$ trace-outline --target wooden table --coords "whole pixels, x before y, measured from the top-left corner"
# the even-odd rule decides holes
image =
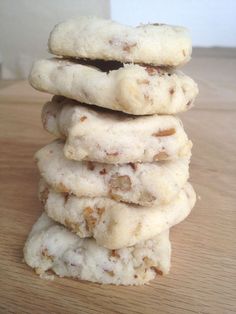
[[[30,268],[22,262],[22,249],[28,233],[42,210],[37,198],[37,185],[39,176],[32,158],[34,153],[41,147],[50,141],[51,137],[41,128],[40,113],[42,105],[50,96],[36,92],[25,81],[9,82],[0,82],[0,134],[1,138],[0,171],[0,208],[1,212],[0,227],[0,313],[182,313],[236,313],[236,203],[235,199],[236,185],[236,88],[235,84],[236,58],[234,53],[227,56],[209,53],[206,57],[199,55],[186,67],[186,72],[193,76],[199,84],[201,92],[193,110],[181,115],[188,133],[194,144],[191,172],[191,180],[199,196],[197,204],[191,215],[186,221],[172,229],[171,234],[173,249],[171,274],[166,277],[159,277],[149,285],[140,287],[126,287],[104,286],[57,277],[53,282],[39,279]]]

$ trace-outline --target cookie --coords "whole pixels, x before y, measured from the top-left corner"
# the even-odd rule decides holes
[[[69,231],[64,227],[56,223],[43,213],[33,227],[29,235],[24,248],[24,260],[30,267],[34,268],[37,274],[44,278],[48,271],[52,271],[61,277],[69,277],[96,282],[103,284],[128,285],[142,285],[155,278],[158,273],[160,275],[169,273],[170,266],[171,248],[168,230],[152,239],[140,243],[135,246],[118,250],[110,250],[100,246],[92,239],[82,239]]]
[[[57,193],[42,180],[39,186],[39,196],[49,217],[65,226],[72,231],[78,234],[81,238],[86,237],[94,237],[98,245],[111,249],[117,249],[134,245],[139,242],[153,237],[185,219],[189,214],[195,202],[195,194],[191,185],[187,183],[172,202],[165,205],[154,205],[151,207],[145,207],[118,202],[108,198],[97,197],[93,198],[89,198],[83,197],[79,198],[67,193]]]
[[[159,68],[147,67],[131,64],[127,64],[115,70],[107,72],[103,72],[98,68],[66,60],[55,59],[43,60],[36,61],[32,69],[29,79],[32,86],[38,90],[64,96],[81,102],[137,115],[154,114],[175,114],[190,109],[198,92],[197,84],[189,77],[180,72],[171,70],[163,70]]]
[[[48,44],[50,52],[56,55],[61,56],[81,58],[109,60],[116,60],[125,63],[129,62],[150,64],[162,66],[177,66],[182,65],[189,61],[192,50],[191,41],[189,33],[185,28],[181,27],[155,23],[134,27],[122,25],[116,22],[95,17],[89,17],[85,16],[69,20],[61,23],[55,26],[50,35]]]
[[[170,202],[179,192],[188,179],[189,175],[189,167],[190,155],[173,161],[168,161],[148,163],[133,163],[116,165],[92,162],[67,160],[64,155],[63,151],[64,143],[60,140],[56,140],[38,151],[35,156],[40,173],[47,183],[51,187],[58,192],[64,192],[75,195],[79,197],[106,197],[125,202],[139,204],[145,206],[149,206],[153,204],[161,204]]]
[[[150,162],[164,160],[173,160],[189,154],[192,144],[188,139],[181,122],[177,117],[165,115],[141,116],[133,116],[117,112],[116,114],[108,110],[102,110],[97,107],[92,107],[84,106],[77,102],[63,97],[56,96],[44,106],[42,113],[42,119],[44,127],[46,130],[58,137],[66,138],[64,149],[65,158],[76,160],[86,160],[104,163],[109,163]]]

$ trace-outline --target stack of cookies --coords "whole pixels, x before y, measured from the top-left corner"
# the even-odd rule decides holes
[[[158,24],[142,25],[136,28],[121,25],[114,22],[93,17],[81,17],[58,24],[49,35],[49,51],[58,57],[53,59],[37,61],[34,65],[30,77],[30,82],[35,89],[57,95],[43,107],[42,120],[44,128],[58,139],[44,147],[36,153],[37,164],[42,178],[39,185],[39,196],[45,211],[33,227],[25,246],[24,253],[26,263],[35,269],[41,276],[51,270],[60,276],[67,276],[96,282],[129,285],[143,284],[154,278],[158,274],[165,274],[169,272],[171,249],[169,238],[169,228],[187,218],[195,202],[195,193],[188,181],[192,142],[188,138],[179,119],[174,115],[190,109],[198,92],[197,86],[193,80],[181,72],[177,71],[176,67],[185,64],[191,57],[191,41],[185,28]]]

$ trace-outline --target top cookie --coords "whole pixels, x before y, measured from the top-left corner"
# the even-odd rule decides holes
[[[50,52],[59,56],[67,56],[79,58],[99,59],[106,60],[116,60],[125,63],[131,62],[136,63],[142,63],[163,66],[178,66],[184,64],[190,60],[191,53],[192,49],[191,44],[191,40],[188,31],[182,27],[173,26],[162,24],[149,24],[136,27],[125,26],[110,20],[106,20],[95,17],[88,17],[84,16],[66,21],[56,25],[50,35],[48,44]]]

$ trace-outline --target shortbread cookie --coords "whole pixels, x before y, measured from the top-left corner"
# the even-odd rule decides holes
[[[189,33],[185,28],[181,27],[162,24],[153,24],[141,25],[137,27],[126,26],[110,20],[106,20],[95,17],[88,17],[84,16],[69,20],[56,25],[50,35],[48,44],[50,52],[59,56],[69,56],[79,58],[114,60],[120,61],[124,63],[128,62],[141,63],[166,66],[176,66],[181,65],[189,61],[192,52],[191,41]]]
[[[174,161],[168,161],[148,163],[135,163],[116,165],[92,162],[75,161],[66,159],[63,152],[64,143],[60,140],[56,140],[38,151],[35,156],[40,173],[47,183],[51,187],[58,192],[64,192],[75,195],[79,197],[106,197],[121,201],[138,204],[145,206],[150,206],[154,201],[156,205],[170,202],[179,192],[188,179],[189,175],[189,165],[190,155]]]
[[[90,107],[84,106],[77,102],[60,96],[56,96],[44,106],[42,114],[42,119],[45,129],[55,135],[63,138],[66,137],[66,142],[64,148],[64,154],[68,159],[79,160],[85,160],[110,163],[149,162],[164,160],[172,160],[189,154],[192,144],[188,139],[181,122],[177,117],[171,116],[161,116],[157,115],[149,116],[133,116],[117,112],[116,114],[107,110],[101,110],[96,107]]]
[[[99,69],[91,66],[83,65],[69,61],[56,59],[50,60],[42,60],[36,61],[32,69],[29,79],[33,87],[39,90],[53,94],[65,96],[78,101],[128,113],[137,115],[152,114],[174,114],[185,111],[191,107],[198,92],[197,84],[189,77],[180,72],[175,72],[172,70],[163,70],[159,68],[147,67],[131,64],[109,72],[110,73],[103,72]]]
[[[170,267],[171,247],[169,239],[169,232],[168,230],[152,239],[140,243],[135,246],[118,250],[110,250],[100,246],[92,239],[82,239],[69,231],[64,227],[59,225],[49,218],[46,214],[42,214],[33,227],[29,235],[24,248],[24,258],[26,263],[36,271],[41,277],[45,277],[46,272],[51,270],[61,277],[70,277],[104,284],[127,285],[139,285],[144,284],[155,278],[157,274],[168,274]]]
[[[179,194],[171,203],[164,205],[154,205],[151,207],[145,207],[118,202],[111,199],[98,197],[94,198],[76,197],[67,193],[60,193],[56,192],[45,183],[45,181],[41,181],[39,188],[39,196],[49,217],[64,225],[81,237],[94,237],[99,245],[103,246],[110,249],[117,249],[134,245],[139,242],[153,237],[180,222],[187,217],[195,203],[195,194],[190,184],[186,184]]]

